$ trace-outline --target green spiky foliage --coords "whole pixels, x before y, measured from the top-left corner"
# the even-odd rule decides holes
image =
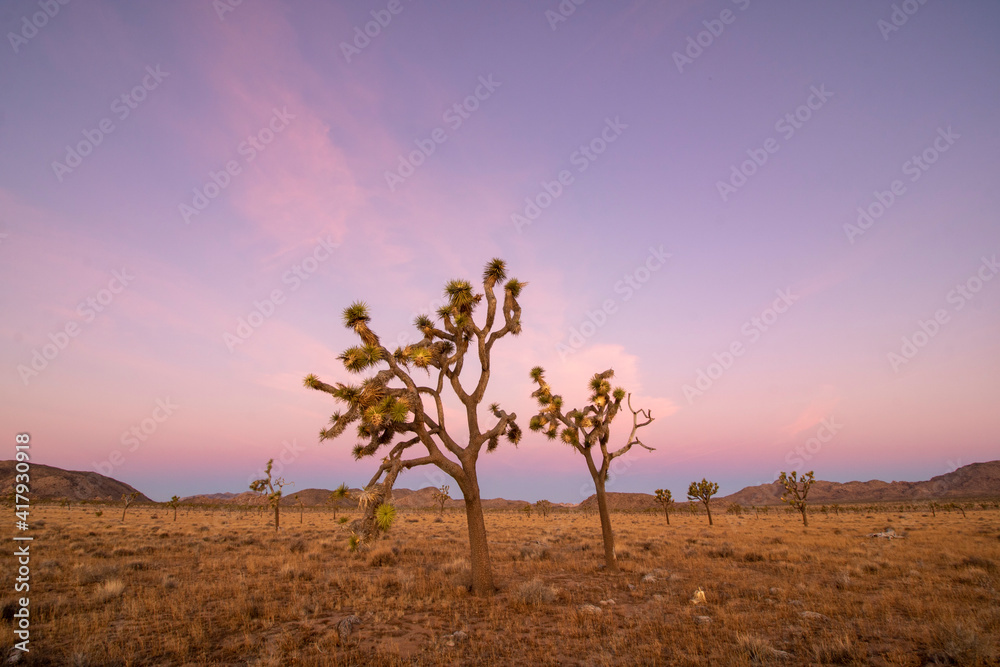
[[[808,527],[807,510],[807,498],[810,488],[815,483],[814,471],[810,471],[798,477],[796,471],[792,471],[790,475],[782,471],[779,476],[779,481],[784,489],[781,500],[797,510],[801,513],[804,527]]]
[[[262,495],[266,504],[273,508],[274,514],[274,521],[275,531],[278,532],[280,521],[280,503],[284,486],[290,485],[282,478],[273,478],[272,473],[273,459],[269,459],[265,469],[265,473],[266,477],[255,480],[248,486],[251,490]]]
[[[618,572],[614,540],[606,494],[606,485],[613,460],[625,454],[636,444],[652,452],[637,436],[638,430],[654,421],[650,410],[632,409],[630,394],[620,387],[613,388],[610,381],[614,374],[612,368],[594,375],[588,384],[590,390],[589,403],[584,407],[564,412],[562,397],[553,393],[542,367],[537,366],[531,369],[529,376],[538,387],[532,394],[538,405],[538,412],[530,419],[529,428],[533,431],[542,433],[552,440],[558,439],[580,453],[585,459],[595,486],[604,542],[606,567],[609,572]],[[623,400],[632,414],[631,432],[625,443],[616,450],[609,448],[611,423],[622,409]]]
[[[341,408],[331,416],[330,423],[320,431],[320,441],[336,439],[352,426],[357,439],[352,451],[357,460],[379,456],[381,465],[365,489],[372,501],[366,506],[357,535],[362,544],[378,535],[374,517],[380,504],[391,502],[391,485],[399,471],[422,465],[434,465],[456,481],[465,499],[472,556],[473,590],[478,594],[490,594],[494,588],[475,465],[482,448],[492,452],[504,441],[517,445],[523,435],[515,416],[494,403],[484,414],[480,410],[490,377],[493,347],[500,338],[521,333],[521,308],[517,298],[526,284],[508,276],[505,262],[495,257],[485,265],[481,292],[465,279],[449,280],[443,289],[447,302],[432,315],[420,315],[412,322],[423,339],[390,352],[372,330],[368,304],[357,301],[343,311],[343,324],[360,338],[359,344],[347,349],[338,357],[348,374],[362,377],[352,382],[325,383],[312,373],[304,378],[304,386],[331,395]],[[464,408],[463,430],[468,426],[468,440],[461,442],[452,437],[445,423],[444,403],[447,392],[455,396]]]
[[[655,492],[655,496],[656,502],[660,504],[663,508],[665,513],[665,517],[668,525],[670,525],[669,511],[673,508],[675,502],[669,489],[657,489]]]
[[[382,503],[376,508],[375,515],[375,520],[379,528],[383,532],[388,532],[395,520],[397,515],[397,511],[394,505],[387,503]]]
[[[174,513],[174,520],[176,523],[177,517],[177,512],[180,501],[180,499],[177,495],[173,495],[170,500],[166,503],[168,507],[172,508]]]
[[[701,502],[705,505],[708,517],[709,525],[714,525],[711,513],[710,498],[718,492],[719,487],[718,483],[710,482],[703,478],[700,482],[691,482],[688,492],[688,499],[691,501],[697,500]]]

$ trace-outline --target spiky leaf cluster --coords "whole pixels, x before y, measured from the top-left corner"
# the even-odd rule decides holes
[[[781,484],[784,490],[781,499],[784,502],[801,511],[803,507],[805,507],[808,494],[811,487],[815,482],[814,471],[810,471],[799,477],[796,471],[792,471],[791,474],[781,472],[778,480]]]
[[[553,394],[550,386],[545,379],[543,368],[536,366],[530,372],[531,379],[539,386],[532,394],[539,406],[539,411],[528,423],[532,431],[544,433],[549,439],[560,438],[563,442],[576,448],[586,450],[594,445],[608,440],[610,424],[621,409],[621,404],[627,395],[622,388],[612,388],[609,380],[615,374],[611,369],[594,375],[589,382],[590,391],[589,404],[582,409],[574,409],[564,415],[562,411],[563,400],[561,396]]]
[[[688,496],[689,500],[699,500],[707,505],[711,497],[718,492],[719,487],[718,483],[710,482],[703,478],[700,482],[691,482],[688,492]]]
[[[657,489],[655,492],[655,498],[657,502],[666,508],[673,506],[675,501],[673,500],[671,491],[667,489]]]

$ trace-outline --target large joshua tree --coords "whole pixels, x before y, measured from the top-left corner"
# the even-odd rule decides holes
[[[419,342],[389,351],[369,327],[369,308],[359,301],[344,310],[342,322],[359,336],[361,344],[345,350],[339,358],[351,374],[362,374],[379,367],[386,367],[356,384],[327,384],[311,373],[303,380],[306,387],[329,393],[347,409],[331,416],[330,426],[320,432],[320,440],[335,439],[356,421],[358,441],[353,453],[357,460],[384,452],[381,463],[363,492],[362,503],[366,510],[356,533],[363,543],[372,540],[379,532],[376,516],[379,507],[391,500],[391,490],[399,471],[432,464],[454,479],[463,493],[469,533],[473,592],[478,595],[491,594],[495,589],[476,467],[483,448],[492,453],[503,436],[516,445],[522,436],[515,414],[505,412],[494,402],[484,416],[479,413],[491,374],[491,354],[497,341],[507,335],[521,333],[521,308],[517,300],[525,283],[510,278],[497,295],[497,284],[507,279],[505,262],[495,258],[486,265],[483,275],[483,293],[476,293],[470,281],[452,280],[445,285],[446,304],[436,312],[440,327],[424,314],[413,322],[423,337]],[[459,443],[446,426],[444,403],[447,388],[464,406],[467,441]],[[485,297],[486,313],[480,326],[472,316]],[[417,370],[427,373],[427,381],[418,376]],[[471,367],[464,368],[468,354]]]
[[[612,461],[628,452],[636,444],[650,451],[655,449],[644,445],[637,437],[638,429],[652,423],[651,411],[632,409],[629,394],[619,387],[612,390],[609,380],[614,374],[612,369],[594,375],[589,384],[591,394],[588,406],[563,413],[563,397],[553,394],[541,367],[534,367],[529,374],[539,388],[531,394],[539,403],[539,411],[530,421],[531,431],[543,431],[551,440],[558,436],[584,457],[595,485],[604,544],[606,569],[610,572],[618,572],[614,540],[606,494],[606,485]],[[609,448],[611,422],[621,410],[623,399],[632,413],[632,428],[627,440],[617,451]],[[599,460],[595,461],[594,450],[599,450]]]

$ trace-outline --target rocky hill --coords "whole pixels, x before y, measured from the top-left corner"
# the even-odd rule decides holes
[[[919,501],[1000,496],[1000,460],[967,465],[952,472],[919,482],[887,482],[876,480],[863,482],[855,481],[844,483],[816,481],[809,493],[809,501],[815,503],[848,503],[894,501]],[[741,504],[746,506],[780,504],[781,488],[778,482],[769,484],[747,487],[736,493],[719,499],[720,502]]]
[[[841,504],[888,501],[922,501],[967,498],[1000,497],[1000,460],[967,465],[952,472],[919,482],[854,481],[845,483],[817,481],[810,491],[809,502],[822,504]],[[72,471],[31,463],[31,493],[33,498],[52,499],[119,501],[123,493],[131,493],[136,490],[127,484],[94,472]],[[713,499],[713,504],[780,505],[781,488],[776,483],[747,487],[733,494]],[[212,493],[181,498],[185,504],[230,504],[247,505],[260,504],[263,500],[260,494],[248,491],[240,493]],[[608,492],[608,501],[612,510],[623,511],[660,510],[652,494]],[[402,508],[434,508],[433,486],[416,490],[398,488],[393,490],[395,504]],[[331,489],[305,489],[298,492],[286,487],[282,505],[294,505],[300,497],[306,506],[328,506]],[[0,461],[0,493],[7,496],[13,491],[14,461]],[[526,505],[528,501],[498,498],[482,500],[483,508],[497,510],[518,510]],[[596,496],[592,495],[578,505],[553,503],[558,506],[593,511],[597,509]],[[345,509],[356,507],[360,489],[351,489],[351,498],[338,500],[337,507]],[[463,508],[462,499],[451,499],[446,504],[447,508]],[[683,492],[677,496],[679,505],[685,505]],[[146,496],[140,494],[139,501],[151,502]]]
[[[1000,460],[967,465],[952,472],[921,482],[888,482],[873,480],[865,482],[855,481],[845,483],[816,481],[809,492],[808,500],[812,503],[827,504],[840,504],[893,501],[919,501],[1000,496]],[[714,498],[711,502],[726,505],[735,503],[745,506],[781,505],[782,488],[778,482],[745,488],[731,495]],[[642,493],[616,493],[608,492],[608,502],[611,509],[619,511],[634,511],[660,508],[653,495]],[[597,511],[596,495],[592,495],[577,506],[581,509]],[[678,494],[678,501],[687,496]]]
[[[73,501],[95,500],[118,501],[124,495],[137,491],[129,485],[95,472],[81,471],[70,471],[46,465],[30,463],[30,498],[35,499],[67,499]],[[13,492],[15,480],[15,460],[0,461],[0,494],[6,496]],[[140,493],[136,501],[151,502],[149,498]]]

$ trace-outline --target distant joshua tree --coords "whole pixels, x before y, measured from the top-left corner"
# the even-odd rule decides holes
[[[636,410],[631,407],[630,394],[620,387],[613,389],[609,381],[615,373],[611,369],[595,374],[589,382],[591,393],[588,406],[563,413],[563,398],[552,393],[549,384],[544,380],[544,368],[534,367],[529,374],[539,388],[531,395],[538,401],[539,411],[530,421],[531,431],[542,431],[551,439],[559,437],[584,457],[595,485],[604,545],[607,572],[618,572],[614,540],[606,494],[606,484],[612,460],[628,452],[636,444],[650,451],[654,449],[642,443],[636,436],[638,429],[651,423],[653,419],[649,410]],[[613,451],[608,448],[611,423],[623,406],[625,400],[633,417],[630,435],[624,445]],[[599,462],[594,461],[594,449],[599,450]]]
[[[714,525],[711,513],[710,502],[711,497],[718,492],[719,487],[718,483],[710,482],[703,478],[702,482],[692,482],[689,487],[688,494],[688,499],[692,501],[697,500],[701,502],[705,505],[708,517],[708,521],[710,525]]]
[[[547,518],[548,515],[552,508],[551,502],[547,500],[540,500],[535,503],[536,509],[542,514],[543,518]]]
[[[168,507],[172,508],[174,513],[174,520],[176,523],[177,517],[177,512],[180,500],[180,499],[177,495],[173,495],[170,500],[166,503]]]
[[[300,510],[300,524],[304,523],[303,522],[304,514],[304,510],[305,504],[300,495],[297,493],[294,497],[296,506],[298,506]]]
[[[123,512],[121,521],[124,523],[127,510],[130,505],[135,501],[140,492],[136,491],[130,494],[122,493],[123,508]]]
[[[807,498],[809,491],[815,480],[813,470],[806,473],[798,479],[796,470],[789,475],[782,471],[778,480],[784,488],[781,500],[797,510],[801,513],[804,527],[808,527],[807,510]]]
[[[667,489],[657,489],[655,492],[655,498],[657,503],[662,505],[667,523],[670,526],[669,511],[675,504],[671,491]]]
[[[334,521],[337,517],[337,504],[340,499],[348,499],[351,497],[351,493],[345,482],[343,483],[331,492],[327,502],[332,505],[334,514]]]
[[[532,507],[530,503],[528,503],[524,507],[523,506],[521,511],[525,514],[526,517],[530,517],[532,513]]]
[[[337,438],[355,422],[358,441],[353,453],[357,459],[383,454],[382,461],[365,490],[377,495],[368,505],[357,530],[359,544],[378,536],[376,513],[380,505],[391,500],[391,488],[401,470],[433,464],[456,481],[464,497],[469,539],[473,594],[493,595],[495,588],[476,466],[483,451],[494,452],[503,437],[516,446],[522,435],[515,416],[493,403],[484,414],[480,411],[491,375],[493,348],[500,338],[521,333],[521,307],[517,300],[526,283],[507,277],[506,262],[497,258],[487,263],[482,275],[483,293],[477,293],[467,280],[451,280],[444,286],[447,303],[436,312],[440,327],[427,315],[419,315],[413,323],[424,338],[418,342],[389,350],[368,326],[371,318],[367,304],[357,301],[343,312],[343,324],[358,335],[361,344],[347,349],[339,357],[348,372],[358,375],[383,367],[356,385],[326,383],[311,373],[303,380],[306,387],[327,393],[345,406],[345,411],[333,413],[329,426],[320,432],[320,440]],[[463,412],[462,426],[469,425],[468,433],[449,430],[445,423],[445,399],[450,392],[459,400]],[[371,289],[381,274],[374,272],[361,277],[361,283]],[[486,308],[480,325],[473,316],[481,304]],[[421,380],[416,370],[430,374],[430,380]]]
[[[451,499],[449,493],[450,485],[442,485],[439,489],[435,489],[433,493],[433,501],[439,505],[439,514],[443,514],[444,507],[446,502]]]
[[[289,484],[282,478],[272,479],[272,473],[273,459],[269,459],[266,466],[265,471],[266,477],[253,481],[250,485],[250,489],[265,496],[266,503],[272,507],[274,511],[274,517],[275,531],[277,532],[279,528],[280,518],[279,513],[283,487]]]

